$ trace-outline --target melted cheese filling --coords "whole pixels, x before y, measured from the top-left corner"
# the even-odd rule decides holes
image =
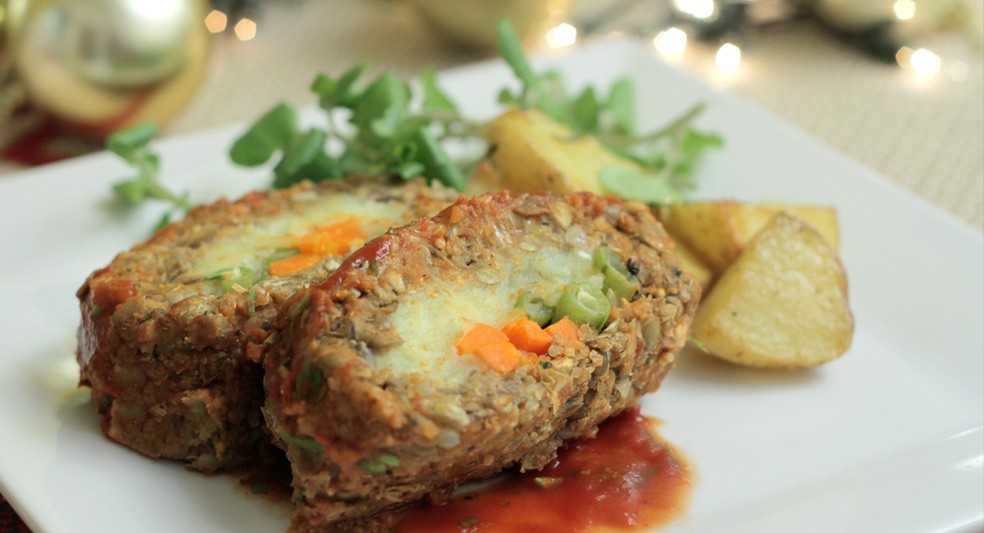
[[[356,218],[362,231],[370,238],[380,235],[391,227],[404,223],[408,217],[406,205],[396,202],[375,202],[350,194],[335,194],[302,204],[277,215],[259,220],[240,231],[235,231],[214,240],[207,245],[193,267],[182,276],[183,281],[193,282],[234,267],[245,267],[257,272],[266,265],[266,260],[279,250],[291,248],[296,240],[314,228],[338,222],[350,218]],[[351,242],[350,251],[358,248],[363,241]]]
[[[600,288],[603,282],[602,276],[594,267],[589,253],[552,247],[544,247],[532,252],[517,250],[498,255],[492,264],[477,270],[452,270],[458,277],[433,279],[410,288],[389,319],[404,342],[377,356],[373,361],[377,367],[389,369],[397,374],[419,374],[435,380],[458,384],[475,371],[489,370],[487,366],[471,355],[458,355],[455,348],[456,340],[478,322],[498,327],[523,313],[515,307],[520,295],[527,290],[549,302],[555,302],[566,285],[576,282],[588,282]]]

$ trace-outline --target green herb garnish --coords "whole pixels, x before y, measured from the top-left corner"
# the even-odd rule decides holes
[[[377,453],[372,458],[360,460],[358,464],[364,470],[373,474],[381,474],[387,472],[389,468],[399,466],[400,462],[399,457],[391,452],[384,450]]]
[[[317,399],[322,393],[325,383],[325,378],[321,369],[316,365],[312,363],[307,363],[298,375],[295,381],[295,394],[299,397],[307,401],[311,402]]]
[[[255,313],[255,302],[257,294],[255,289],[251,289],[246,293],[247,309],[250,314]]]
[[[310,291],[306,291],[305,293],[298,303],[291,309],[290,314],[290,318],[293,319],[300,315],[308,306],[311,298]]]
[[[687,339],[689,343],[701,351],[705,353],[710,353],[709,349],[708,349],[703,341],[701,341],[695,337],[691,336]]]
[[[134,177],[115,183],[112,187],[118,199],[128,206],[136,206],[149,199],[156,199],[171,204],[170,210],[165,213],[156,229],[168,224],[174,211],[185,214],[194,207],[185,195],[178,195],[168,190],[159,183],[158,176],[160,165],[160,155],[151,150],[149,144],[156,134],[157,129],[155,123],[143,123],[110,136],[107,141],[107,148],[127,162],[137,172]]]
[[[286,442],[291,443],[305,450],[324,453],[324,448],[313,437],[307,436],[296,436],[291,434],[284,430],[277,430],[277,435]]]
[[[471,527],[479,523],[479,519],[476,517],[469,517],[459,521],[457,525],[461,529],[466,529]]]
[[[562,477],[551,477],[546,476],[542,477],[535,477],[534,481],[537,486],[541,488],[548,488],[562,484],[564,480]]]
[[[604,189],[619,196],[652,204],[663,204],[680,200],[682,191],[693,188],[694,167],[707,150],[721,146],[724,142],[717,134],[700,132],[693,127],[694,120],[705,108],[704,104],[697,104],[657,131],[641,134],[636,132],[636,109],[633,82],[627,78],[616,79],[605,96],[591,86],[574,95],[569,94],[560,73],[551,69],[537,74],[528,63],[515,31],[508,22],[502,21],[498,27],[499,51],[521,84],[519,91],[502,90],[499,94],[499,103],[537,110],[569,128],[576,136],[592,135],[613,152],[638,164],[639,170],[621,167],[605,167],[598,178]]]
[[[364,84],[359,80],[367,65],[361,64],[335,78],[321,73],[310,86],[326,114],[324,126],[301,130],[297,112],[287,104],[280,104],[260,118],[234,144],[229,154],[234,163],[246,166],[258,166],[280,154],[274,169],[273,188],[285,188],[304,180],[340,179],[351,174],[388,174],[407,179],[422,175],[459,190],[465,189],[465,174],[446,152],[441,140],[451,137],[478,137],[479,127],[460,116],[454,103],[438,86],[431,71],[422,73],[422,107],[418,110],[410,106],[414,96],[411,86],[390,73],[385,73]],[[339,111],[347,112],[349,128],[343,130],[334,122]]]
[[[456,103],[438,86],[433,70],[422,71],[419,85],[412,86],[388,72],[364,80],[367,66],[364,62],[335,77],[324,74],[317,75],[310,88],[324,114],[320,125],[303,128],[297,110],[283,102],[261,116],[230,148],[230,160],[242,166],[258,166],[274,161],[272,188],[285,188],[304,180],[340,179],[353,174],[385,174],[405,179],[422,176],[462,191],[472,163],[454,161],[447,152],[448,141],[482,142],[481,124],[463,118]],[[637,133],[634,84],[627,78],[618,79],[605,91],[590,86],[571,93],[557,70],[536,71],[532,68],[514,28],[507,20],[499,24],[499,52],[520,83],[519,90],[501,89],[498,98],[500,104],[538,110],[571,130],[575,136],[591,135],[616,154],[637,164],[640,168],[604,167],[597,179],[608,193],[657,205],[680,200],[682,192],[693,187],[694,167],[709,149],[722,146],[719,135],[699,131],[692,126],[705,105],[697,104],[664,127],[648,133]],[[125,204],[136,205],[153,198],[170,204],[158,227],[165,225],[176,215],[183,215],[194,206],[185,195],[173,194],[158,183],[159,157],[148,146],[156,131],[154,124],[143,124],[110,137],[107,147],[136,169],[136,176],[113,185],[114,192]]]

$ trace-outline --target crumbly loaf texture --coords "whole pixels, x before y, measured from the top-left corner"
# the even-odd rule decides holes
[[[555,457],[557,449],[570,439],[593,435],[599,423],[630,405],[642,394],[656,390],[688,337],[689,325],[699,299],[699,285],[680,269],[667,234],[643,205],[585,193],[566,196],[496,193],[459,201],[439,214],[387,233],[357,251],[323,283],[292,299],[296,321],[283,335],[292,337],[267,353],[265,419],[292,463],[295,507],[293,529],[301,532],[365,527],[364,518],[424,498],[440,501],[464,481],[488,477],[514,465],[523,470],[538,470]],[[535,255],[546,249],[590,250],[602,245],[618,250],[637,267],[642,293],[632,301],[620,299],[600,333],[581,325],[580,341],[555,334],[547,354],[502,376],[478,363],[465,378],[451,383],[423,373],[394,372],[379,362],[403,342],[392,323],[394,312],[426,284],[464,278],[493,287],[500,283],[488,269],[498,254]],[[432,316],[435,321],[455,320],[454,316]]]
[[[196,266],[215,239],[250,231],[253,225],[329,195],[345,193],[367,200],[405,205],[405,222],[439,210],[454,200],[456,193],[440,187],[429,187],[420,180],[396,185],[380,178],[356,178],[340,182],[304,183],[283,191],[253,192],[232,203],[224,200],[197,208],[183,220],[159,230],[151,239],[119,254],[108,266],[92,273],[78,291],[82,320],[78,333],[77,358],[81,368],[81,384],[90,386],[93,402],[101,416],[103,430],[108,437],[150,457],[186,461],[191,468],[206,471],[235,466],[256,457],[257,450],[270,440],[263,434],[260,410],[263,400],[261,354],[272,337],[283,302],[312,283],[324,280],[341,258],[331,258],[291,276],[264,280],[251,287],[225,292],[205,289],[202,282],[191,283],[181,277]]]

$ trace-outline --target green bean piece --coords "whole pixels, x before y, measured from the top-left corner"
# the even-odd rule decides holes
[[[596,249],[592,256],[594,266],[600,271],[603,272],[610,267],[621,268],[627,276],[629,271],[624,266],[621,256],[614,250],[606,246],[603,246]]]
[[[600,247],[593,253],[593,264],[604,274],[604,291],[612,290],[616,296],[630,300],[640,290],[641,286],[637,277],[631,274],[619,254],[610,248],[606,247]]]
[[[524,291],[517,300],[516,307],[523,309],[527,317],[541,326],[549,324],[554,313],[554,308],[541,298],[533,295],[528,291]]]
[[[566,286],[558,301],[552,317],[554,323],[566,316],[576,323],[591,325],[594,329],[599,330],[604,326],[608,319],[611,306],[606,296],[600,291],[587,283],[577,283]]]

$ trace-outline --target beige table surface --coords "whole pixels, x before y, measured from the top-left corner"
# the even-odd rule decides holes
[[[748,34],[743,41],[743,64],[736,74],[723,79],[714,69],[714,47],[693,42],[676,62],[682,68],[761,105],[978,229],[984,232],[984,60],[967,49],[962,38],[944,37],[935,45],[950,65],[950,57],[959,57],[967,67],[964,81],[955,80],[945,72],[931,79],[920,79],[910,70],[873,61],[807,21]],[[242,43],[227,33],[214,40],[210,68],[204,83],[186,110],[164,129],[164,136],[177,135],[251,119],[281,99],[301,106],[314,104],[307,88],[316,71],[337,72],[362,60],[370,60],[375,69],[388,69],[410,78],[424,65],[445,68],[487,58],[488,54],[460,51],[449,46],[419,20],[409,6],[397,1],[367,0],[283,1],[264,1],[256,39]]]

